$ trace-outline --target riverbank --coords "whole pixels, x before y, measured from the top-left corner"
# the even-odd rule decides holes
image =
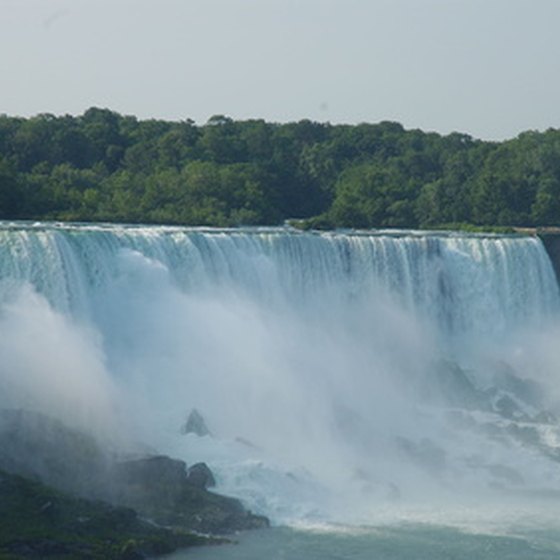
[[[56,558],[60,557],[98,560],[131,560],[168,554],[180,548],[222,543],[226,540],[196,534],[191,532],[172,530],[155,525],[139,518],[134,510],[71,496],[34,481],[0,470],[0,558],[13,560],[27,558]]]
[[[179,548],[226,542],[221,535],[268,526],[268,520],[246,510],[238,500],[210,492],[207,487],[212,478],[212,472],[201,463],[188,469],[185,462],[162,455],[149,455],[125,459],[114,454],[91,434],[69,427],[55,419],[40,413],[22,410],[0,409],[0,558],[46,558],[125,559],[130,560],[167,554]]]

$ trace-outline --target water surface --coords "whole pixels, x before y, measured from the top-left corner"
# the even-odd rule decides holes
[[[239,536],[238,544],[185,551],[169,556],[171,560],[373,560],[558,560],[560,552],[560,536],[560,531],[548,530],[536,531],[532,535],[504,536],[468,533],[456,529],[426,525],[404,525],[390,528],[355,528],[332,530],[303,530],[283,528],[252,532]]]

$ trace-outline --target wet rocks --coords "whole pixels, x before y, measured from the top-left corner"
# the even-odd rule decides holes
[[[117,493],[115,499],[118,503],[132,507],[144,516],[162,525],[214,534],[227,534],[237,531],[265,527],[269,524],[267,519],[247,511],[238,500],[213,493],[205,489],[214,482],[214,476],[206,464],[200,463],[192,466],[189,473],[185,463],[165,456],[154,456],[121,463],[116,466]]]
[[[200,437],[211,435],[211,433],[207,426],[205,421],[203,417],[196,408],[193,408],[189,414],[185,423],[181,426],[180,433],[186,435],[191,433],[196,435]]]
[[[269,520],[249,513],[238,500],[210,492],[206,489],[215,485],[213,473],[205,463],[196,463],[188,469],[185,462],[161,454],[123,461],[103,453],[94,439],[42,414],[23,411],[0,411],[0,469],[39,480],[57,489],[85,498],[100,499],[118,506],[133,508],[141,516],[161,525],[173,527],[183,530],[219,534],[267,526]],[[47,506],[45,512],[54,511],[52,506]],[[4,484],[0,473],[0,487]],[[39,507],[43,507],[49,500],[45,500]]]
[[[196,463],[187,469],[187,482],[195,487],[205,489],[216,486],[216,482],[213,474],[209,467],[204,463]]]
[[[34,481],[1,471],[2,483],[0,487],[0,558],[75,558],[97,560],[108,558],[119,560],[129,560],[167,554],[181,547],[213,543],[218,541],[193,534],[175,532],[142,520],[133,510],[96,501],[90,501],[66,494]]]

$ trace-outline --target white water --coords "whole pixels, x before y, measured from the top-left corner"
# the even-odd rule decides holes
[[[481,501],[506,510],[513,501],[560,487],[559,465],[553,456],[560,441],[557,423],[527,423],[540,411],[534,402],[518,402],[526,417],[509,419],[493,410],[464,410],[442,394],[441,378],[432,375],[440,358],[460,363],[480,391],[493,387],[505,360],[520,379],[538,382],[546,391],[538,406],[554,412],[557,402],[558,364],[556,316],[559,308],[558,285],[543,247],[537,238],[377,232],[372,234],[302,233],[283,230],[225,231],[154,227],[2,224],[0,234],[0,405],[36,408],[77,424],[129,438],[192,462],[205,459],[217,473],[220,491],[241,497],[249,506],[279,522],[344,521],[359,522],[408,517],[437,520],[442,502],[464,511]],[[203,414],[214,437],[180,436],[180,425],[194,406]],[[540,445],[526,445],[518,431],[534,427]]]

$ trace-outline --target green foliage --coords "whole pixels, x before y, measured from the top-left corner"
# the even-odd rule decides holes
[[[180,547],[209,544],[219,541],[184,532],[173,532],[140,520],[133,510],[73,497],[54,490],[34,481],[0,471],[0,558],[55,558],[108,559],[121,560],[166,554]]]
[[[19,213],[19,206],[21,198],[21,188],[19,178],[10,162],[0,156],[0,219],[7,219]]]
[[[516,228],[509,226],[487,225],[478,225],[462,222],[448,222],[450,223],[439,224],[435,224],[429,229],[437,231],[462,231],[472,233],[506,234],[514,234],[518,232]]]
[[[294,218],[299,227],[370,227],[432,228],[440,224],[461,224],[509,226],[548,226],[560,224],[560,131],[527,132],[514,139],[500,143],[478,141],[458,132],[447,136],[405,129],[398,123],[331,125],[304,120],[280,125],[259,120],[236,121],[224,115],[216,115],[201,127],[192,121],[170,122],[158,120],[143,121],[105,109],[91,108],[78,117],[45,114],[27,119],[0,116],[0,219],[43,219],[161,223],[224,226],[280,224]]]

